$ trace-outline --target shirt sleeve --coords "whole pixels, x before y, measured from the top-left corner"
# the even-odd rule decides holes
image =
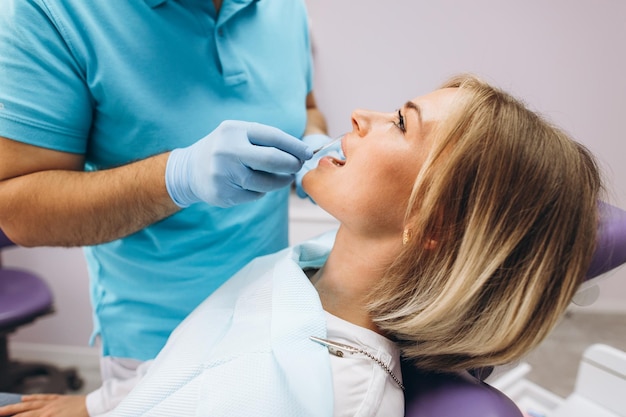
[[[91,124],[93,104],[84,78],[85,68],[80,63],[64,28],[43,0],[0,0],[0,98],[0,136],[34,145],[66,152],[85,153],[87,138]]]

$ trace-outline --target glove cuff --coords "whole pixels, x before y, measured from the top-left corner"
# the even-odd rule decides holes
[[[323,154],[316,154],[310,159],[304,162],[303,166],[299,172],[295,176],[295,190],[298,197],[303,198],[309,197],[302,187],[302,180],[305,174],[310,170],[316,167]],[[302,139],[303,143],[307,144],[312,151],[317,149],[326,144],[332,140],[328,135],[322,134],[310,134],[304,136]]]
[[[191,183],[187,169],[188,165],[189,153],[187,148],[174,149],[170,154],[166,165],[165,178],[166,188],[170,197],[175,204],[182,208],[185,208],[195,203],[200,201],[192,190],[190,184]]]
[[[312,151],[328,143],[331,139],[328,135],[322,134],[310,134],[302,137],[302,142],[306,144]]]

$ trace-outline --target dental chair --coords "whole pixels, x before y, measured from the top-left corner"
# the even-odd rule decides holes
[[[530,415],[557,417],[626,417],[626,402],[623,397],[626,392],[626,352],[604,344],[593,344],[585,349],[579,364],[574,390],[565,398],[561,397],[525,377],[532,368],[527,362],[521,364],[490,382],[508,395],[515,399],[520,408],[528,410]]]
[[[75,369],[62,370],[45,363],[26,363],[13,361],[9,359],[8,335],[22,326],[32,322],[38,318],[53,312],[53,299],[50,289],[42,279],[33,273],[24,270],[4,267],[0,263],[0,392],[7,392],[23,394],[36,393],[64,393],[70,390],[77,390],[82,386],[83,382],[79,377]],[[15,246],[0,229],[0,250]]]
[[[405,417],[523,417],[522,413],[516,404],[502,392],[483,381],[491,373],[491,369],[483,369],[465,373],[440,373],[424,372],[416,369],[409,364],[403,364],[402,374],[405,386]],[[596,285],[605,273],[626,263],[626,211],[605,203],[600,203],[600,216],[599,235],[596,250],[584,283],[577,294],[578,299],[584,299],[586,305],[598,294]]]

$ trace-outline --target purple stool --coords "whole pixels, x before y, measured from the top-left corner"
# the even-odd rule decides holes
[[[522,413],[514,403],[500,391],[481,381],[491,373],[489,369],[474,372],[475,377],[469,373],[463,374],[423,372],[407,364],[403,364],[402,374],[406,388],[405,417],[522,417]],[[586,278],[590,280],[621,265],[626,263],[626,212],[609,204],[601,203],[600,208],[601,217],[597,247]]]
[[[68,389],[79,389],[83,383],[74,369],[60,370],[50,365],[42,363],[23,363],[11,361],[9,357],[7,336],[19,327],[53,311],[53,299],[50,289],[42,279],[32,273],[22,270],[5,268],[0,265],[0,392],[29,393],[65,393]],[[0,230],[0,250],[14,245]]]

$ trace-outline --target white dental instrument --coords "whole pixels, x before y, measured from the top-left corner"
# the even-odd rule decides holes
[[[335,138],[329,142],[313,151],[313,153],[314,155],[323,150],[328,148],[336,143],[342,139],[345,135],[346,134],[341,134],[341,135]]]

